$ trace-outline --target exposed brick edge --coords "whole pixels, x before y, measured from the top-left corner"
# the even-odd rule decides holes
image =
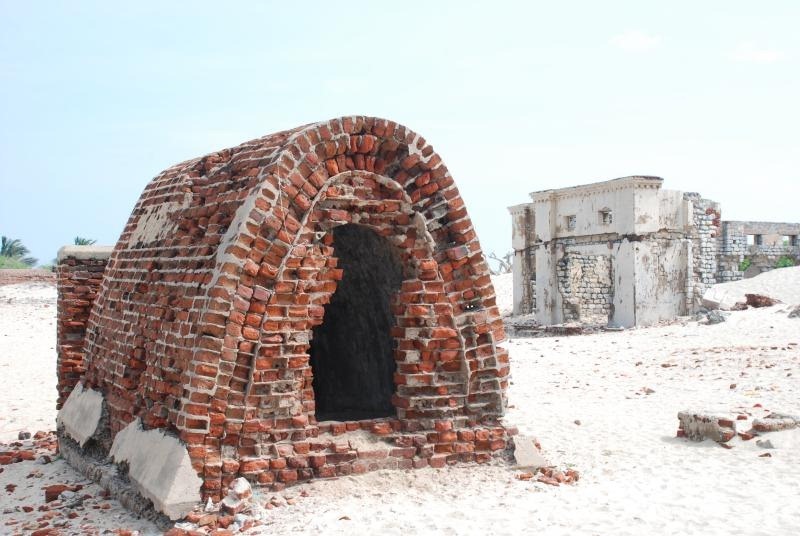
[[[60,409],[85,370],[84,363],[84,342],[88,320],[92,305],[99,291],[103,274],[111,252],[111,248],[98,248],[90,246],[73,246],[59,251],[58,262],[55,275],[57,290],[57,386],[58,392],[57,409]]]

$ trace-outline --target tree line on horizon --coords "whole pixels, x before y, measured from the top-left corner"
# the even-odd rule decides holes
[[[18,239],[13,239],[9,237],[3,236],[0,239],[0,269],[27,269],[34,268],[38,262],[37,258],[30,256],[30,250]],[[93,245],[97,240],[76,236],[74,239],[74,245]],[[51,265],[43,265],[42,268],[51,268],[55,263],[55,258]]]

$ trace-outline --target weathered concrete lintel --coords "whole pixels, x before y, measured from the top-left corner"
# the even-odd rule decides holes
[[[58,414],[57,421],[59,425],[63,425],[65,433],[75,440],[82,448],[95,433],[102,416],[103,404],[103,398],[102,394],[91,389],[83,389],[83,385],[78,382]]]
[[[167,435],[161,430],[144,430],[138,417],[116,435],[110,453],[116,463],[124,462],[128,464],[130,480],[135,484],[141,495],[152,501],[155,509],[163,513],[173,520],[180,519],[192,510],[202,499],[200,491],[203,482],[192,467],[187,449],[177,438]]]
[[[60,248],[57,255],[57,259],[59,262],[67,258],[74,258],[82,260],[91,259],[106,259],[110,257],[112,252],[113,252],[114,246],[109,246],[87,245],[83,246],[73,245],[68,245]]]

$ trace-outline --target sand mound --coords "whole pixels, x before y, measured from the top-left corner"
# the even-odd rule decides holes
[[[715,285],[707,290],[703,298],[706,307],[728,309],[738,302],[745,302],[745,294],[759,294],[773,298],[787,304],[800,304],[800,266],[777,269],[761,274],[753,278]]]

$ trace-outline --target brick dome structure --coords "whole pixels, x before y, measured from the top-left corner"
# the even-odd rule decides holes
[[[281,486],[294,481],[387,467],[418,467],[463,461],[484,461],[507,445],[507,432],[500,424],[509,370],[507,352],[498,346],[504,335],[487,264],[456,184],[438,154],[421,136],[391,121],[367,117],[345,117],[277,133],[177,165],[161,173],[146,187],[108,261],[87,324],[82,356],[71,355],[71,382],[60,367],[61,404],[72,390],[77,359],[83,373],[78,391],[100,393],[104,410],[91,439],[107,452],[115,438],[135,421],[142,432],[159,428],[180,441],[202,483],[202,496],[218,499],[226,483],[240,475],[263,485]],[[388,448],[374,455],[350,442],[350,450],[335,446],[337,436],[356,433],[376,438]],[[62,262],[60,279],[69,280],[70,264]]]

